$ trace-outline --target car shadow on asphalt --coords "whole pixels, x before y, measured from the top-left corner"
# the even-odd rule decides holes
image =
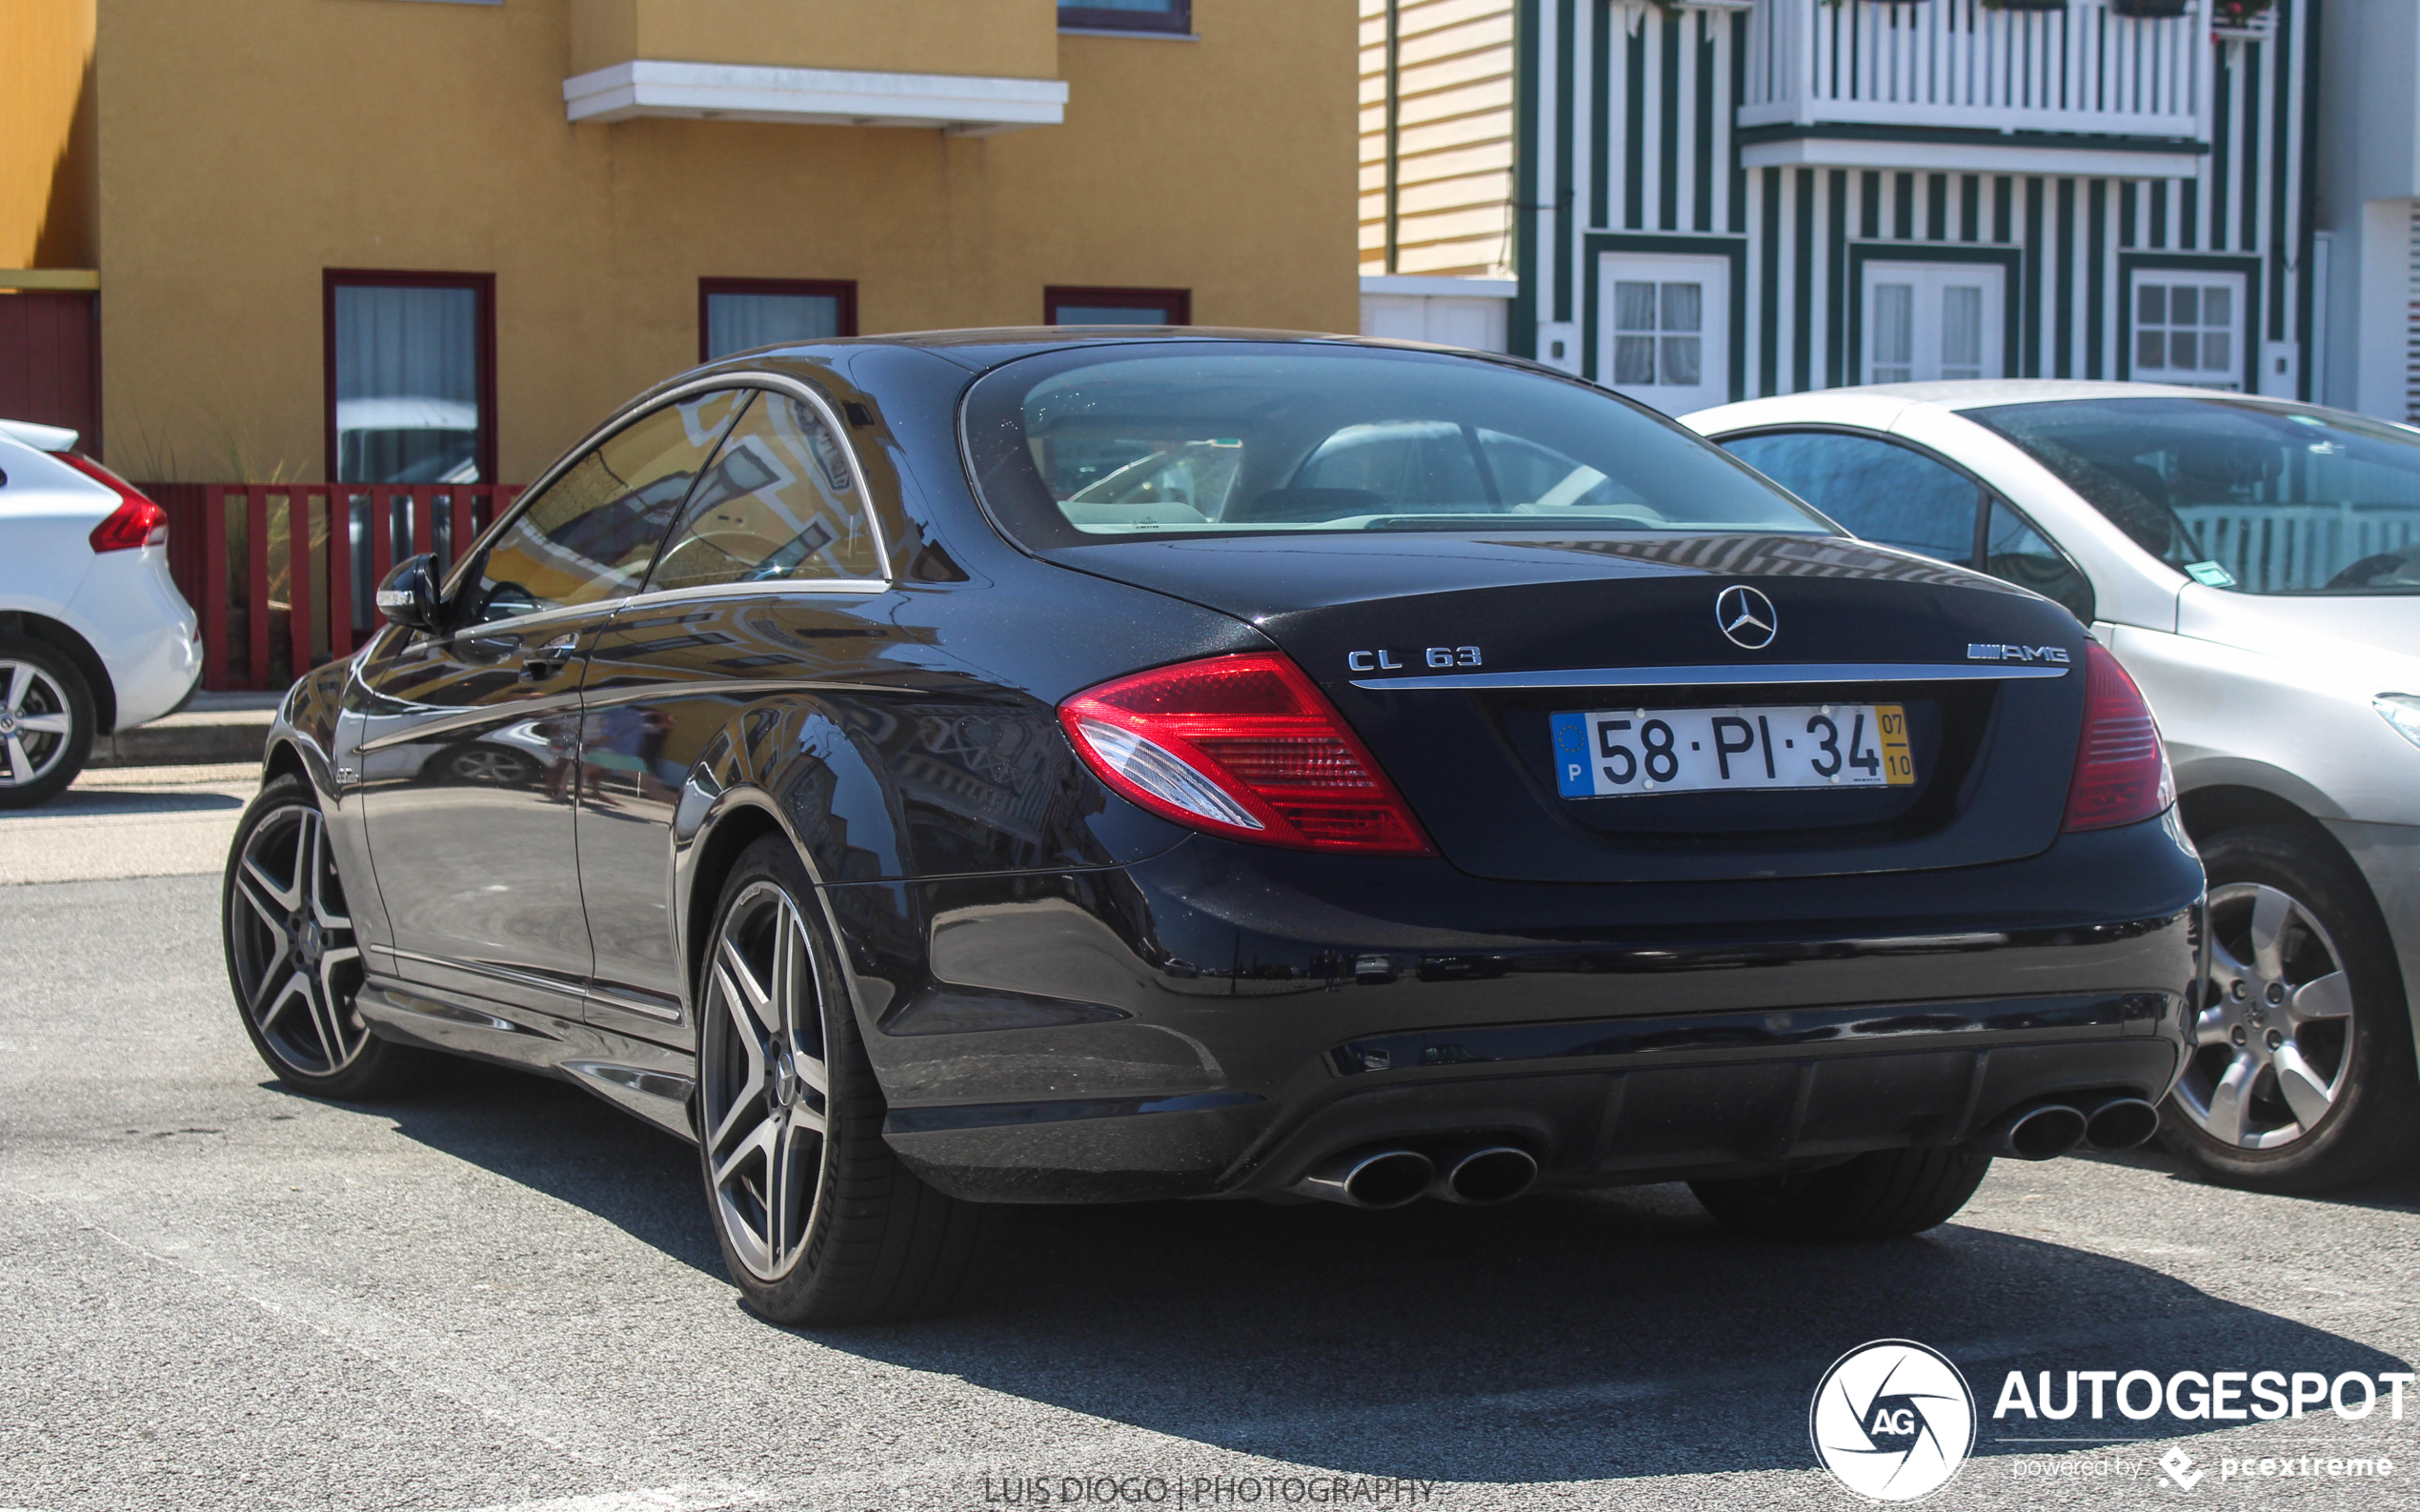
[[[1752,1243],[1718,1229],[1682,1187],[1541,1197],[1491,1211],[1425,1203],[1391,1214],[1230,1202],[1025,1212],[980,1297],[951,1316],[908,1327],[813,1333],[826,1345],[1220,1448],[1351,1474],[1503,1483],[1808,1467],[1807,1407],[1825,1369],[1844,1352],[1874,1339],[1913,1339],[1944,1351],[1966,1371],[1983,1419],[1978,1456],[2036,1453],[2191,1434],[2212,1425],[2169,1418],[2048,1421],[1991,1416],[2008,1371],[2050,1371],[2062,1396],[2067,1370],[2299,1370],[2375,1373],[2411,1368],[2362,1343],[2212,1296],[2148,1266],[2043,1239],[1956,1225],[1896,1243],[1823,1247]],[[1042,1457],[1011,1474],[1083,1474]]]
[[[720,1279],[724,1274],[722,1260],[701,1198],[697,1158],[693,1148],[569,1083],[472,1060],[444,1058],[434,1064],[426,1081],[406,1096],[374,1107],[407,1138],[595,1214],[675,1260]]]
[[[2007,1372],[2050,1372],[2059,1395],[2067,1370],[2390,1372],[2411,1367],[2356,1341],[2212,1296],[2165,1272],[2078,1245],[1953,1223],[1913,1240],[1868,1245],[1796,1246],[1751,1242],[1720,1230],[1679,1185],[1536,1197],[1494,1210],[1424,1203],[1391,1213],[1240,1201],[1010,1210],[973,1294],[949,1314],[914,1324],[797,1331],[823,1346],[1225,1450],[1348,1474],[1491,1484],[1809,1467],[1808,1401],[1828,1363],[1866,1341],[1909,1338],[1944,1351],[1966,1373],[1982,1420],[1978,1457],[2051,1452],[2208,1432],[2211,1422],[2081,1414],[2064,1421],[1992,1417]],[[571,1085],[467,1061],[442,1066],[416,1095],[379,1108],[404,1136],[577,1206],[704,1274],[723,1275],[690,1149]],[[1060,1461],[1045,1446],[1000,1475],[1056,1477],[1116,1468]],[[2312,1452],[2363,1435],[2321,1410],[2306,1437]]]

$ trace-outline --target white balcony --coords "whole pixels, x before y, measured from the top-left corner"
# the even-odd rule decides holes
[[[2198,3],[2183,17],[2154,18],[2121,15],[2107,0],[2073,0],[2058,10],[1998,10],[1974,0],[1757,0],[1749,24],[1745,85],[1738,115],[1747,166],[1808,163],[1887,168],[2177,176],[2189,174],[2208,132],[2211,48],[2207,18]]]

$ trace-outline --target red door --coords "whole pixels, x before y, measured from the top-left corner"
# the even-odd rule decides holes
[[[0,292],[0,418],[72,427],[81,433],[79,449],[99,455],[100,404],[97,294],[88,292]]]

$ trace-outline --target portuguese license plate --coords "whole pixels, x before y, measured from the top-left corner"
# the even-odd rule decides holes
[[[1551,717],[1559,791],[1566,798],[1689,792],[1913,785],[1916,776],[1904,707],[1896,704],[1826,704],[1665,710],[1635,709],[1556,713]]]

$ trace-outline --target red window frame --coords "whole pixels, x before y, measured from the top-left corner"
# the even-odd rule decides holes
[[[412,287],[471,289],[475,294],[477,313],[476,353],[477,401],[480,422],[475,454],[481,483],[496,483],[495,276],[493,272],[458,272],[350,269],[323,270],[323,411],[324,477],[331,482],[337,481],[335,292],[339,287]]]
[[[1191,0],[1176,0],[1167,11],[1153,12],[1063,2],[1058,8],[1058,25],[1064,29],[1191,34]]]
[[[1044,292],[1044,325],[1059,325],[1059,310],[1064,306],[1099,306],[1135,309],[1156,309],[1167,313],[1167,326],[1191,325],[1190,290],[1070,286],[1048,286]]]
[[[828,280],[758,278],[704,277],[699,279],[696,325],[698,360],[701,364],[715,359],[709,355],[709,300],[713,294],[762,294],[829,296],[838,300],[838,337],[853,337],[857,334],[857,284],[855,280]]]

